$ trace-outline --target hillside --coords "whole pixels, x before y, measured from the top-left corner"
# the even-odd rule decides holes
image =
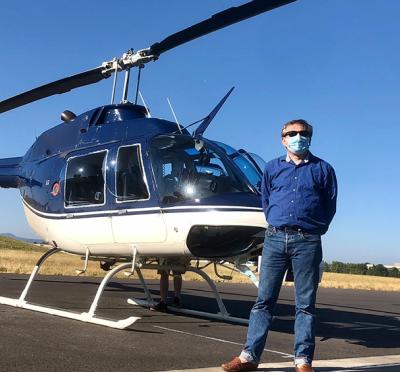
[[[48,249],[43,247],[37,246],[33,244],[25,242],[8,237],[4,236],[0,236],[0,251],[5,250],[15,250],[22,251],[39,252],[43,252]]]
[[[14,234],[8,233],[0,233],[0,237],[5,237],[25,242],[30,243],[40,242],[42,240],[38,238],[36,239],[28,238],[16,236]]]

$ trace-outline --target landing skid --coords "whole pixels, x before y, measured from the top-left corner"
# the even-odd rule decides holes
[[[135,254],[132,262],[120,264],[108,272],[101,282],[94,298],[88,312],[78,313],[40,305],[32,304],[26,301],[26,298],[30,288],[42,265],[48,258],[54,254],[63,251],[58,248],[54,248],[44,253],[35,266],[23,291],[18,299],[4,297],[0,297],[0,304],[16,307],[89,323],[105,326],[117,329],[125,329],[141,318],[139,317],[130,317],[120,320],[113,320],[97,317],[95,313],[101,296],[105,287],[112,277],[122,270],[129,269],[129,275],[136,271],[144,289],[146,300],[132,299],[127,300],[129,304],[150,307],[155,304],[141,271],[141,269],[164,270],[182,270],[182,266],[178,267],[154,264],[137,264]],[[244,324],[248,324],[248,319],[233,317],[229,314],[218,291],[216,286],[213,281],[201,268],[191,266],[183,268],[187,271],[193,272],[201,276],[208,284],[212,290],[220,312],[212,313],[169,306],[173,312],[237,323]],[[236,261],[233,269],[249,278],[255,286],[259,285],[256,277],[246,265]]]
[[[66,310],[62,310],[44,306],[36,305],[28,303],[25,299],[31,286],[43,263],[52,255],[61,251],[59,248],[53,248],[47,252],[39,259],[30,276],[28,282],[19,298],[15,299],[4,297],[0,297],[0,304],[8,305],[16,307],[49,314],[80,321],[109,327],[119,329],[125,329],[141,318],[137,317],[131,317],[116,321],[100,318],[95,316],[95,312],[100,298],[106,285],[114,275],[120,271],[130,267],[132,263],[123,263],[108,272],[100,284],[94,299],[88,312],[78,313],[71,312]]]
[[[212,279],[205,272],[198,268],[189,266],[185,271],[193,272],[201,276],[209,285],[212,290],[218,305],[219,311],[218,313],[212,313],[189,309],[180,308],[169,305],[168,308],[177,313],[181,313],[196,316],[219,320],[248,325],[248,319],[233,317],[229,314],[217,289]],[[129,299],[126,301],[130,304],[145,307],[153,307],[156,303],[153,299],[145,281],[142,276],[140,268],[137,268],[136,271],[143,286],[147,300],[135,299]],[[254,285],[258,287],[258,282],[255,276],[246,265],[235,263],[235,270],[248,277],[252,281]],[[157,269],[174,270],[174,267],[169,267],[154,264],[148,265],[145,264],[140,267],[146,269]]]

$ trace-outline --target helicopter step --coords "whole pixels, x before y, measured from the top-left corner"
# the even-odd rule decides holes
[[[115,274],[131,266],[131,263],[122,263],[107,273],[100,284],[94,299],[88,312],[76,313],[70,311],[32,304],[27,302],[25,299],[34,280],[44,262],[52,255],[61,251],[59,248],[53,248],[45,253],[38,261],[32,272],[26,285],[22,293],[18,299],[4,297],[0,297],[0,304],[7,305],[30,310],[80,321],[109,327],[119,329],[125,329],[141,318],[139,317],[128,317],[128,318],[116,321],[97,317],[95,313],[98,303],[106,285]]]
[[[189,266],[184,271],[196,273],[207,282],[211,289],[217,302],[219,312],[213,313],[190,309],[187,309],[170,305],[167,307],[175,313],[179,313],[196,316],[242,324],[248,324],[248,319],[240,318],[231,316],[227,310],[223,301],[214,282],[207,273],[206,273],[200,268]],[[147,300],[133,298],[127,300],[128,304],[150,308],[153,307],[156,303],[153,299],[141,272],[141,268],[143,269],[164,270],[168,271],[182,269],[179,267],[162,265],[148,264],[143,264],[141,267],[136,269],[139,278],[143,286]],[[256,277],[247,265],[235,261],[233,270],[242,274],[251,280],[254,285],[258,288],[258,281]],[[202,268],[204,268],[213,263],[216,275],[224,279],[231,279],[231,278],[220,276],[217,271],[217,262],[210,262]],[[219,264],[220,266],[227,267],[225,264]]]

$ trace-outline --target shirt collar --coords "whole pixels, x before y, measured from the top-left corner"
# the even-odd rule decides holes
[[[310,160],[310,152],[308,152],[306,157],[303,159],[302,160],[300,164],[304,163],[307,164]],[[288,153],[287,153],[285,158],[283,159],[288,163],[292,162],[291,161],[291,160]]]

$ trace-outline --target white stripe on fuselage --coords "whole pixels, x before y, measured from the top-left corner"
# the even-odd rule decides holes
[[[187,210],[191,210],[195,209],[202,210],[214,210],[235,209],[247,211],[262,211],[262,208],[230,205],[203,205],[183,206],[169,207],[163,208],[159,207],[141,208],[114,209],[107,210],[78,212],[60,213],[49,213],[40,211],[29,205],[26,201],[22,199],[22,201],[26,207],[31,209],[35,213],[41,216],[51,218],[66,218],[71,216],[75,217],[88,216],[97,216],[101,215],[105,216],[112,215],[119,215],[122,213],[126,213],[149,212],[154,211],[155,213],[160,212],[164,212],[180,210],[182,211]]]
[[[54,242],[62,249],[72,253],[85,254],[87,247],[92,255],[119,256],[131,256],[135,245],[140,255],[151,256],[191,255],[186,245],[186,240],[191,227],[195,225],[224,226],[255,226],[265,228],[266,224],[262,209],[236,206],[198,206],[198,208],[186,207],[187,208],[174,207],[168,208],[172,213],[162,213],[163,209],[157,208],[130,209],[131,211],[142,212],[154,211],[154,213],[121,214],[116,211],[107,215],[93,216],[93,212],[88,212],[72,215],[80,217],[71,219],[70,215],[64,214],[59,218],[54,218],[55,214],[44,213],[37,211],[24,203],[25,213],[29,223],[36,233],[48,242]]]

